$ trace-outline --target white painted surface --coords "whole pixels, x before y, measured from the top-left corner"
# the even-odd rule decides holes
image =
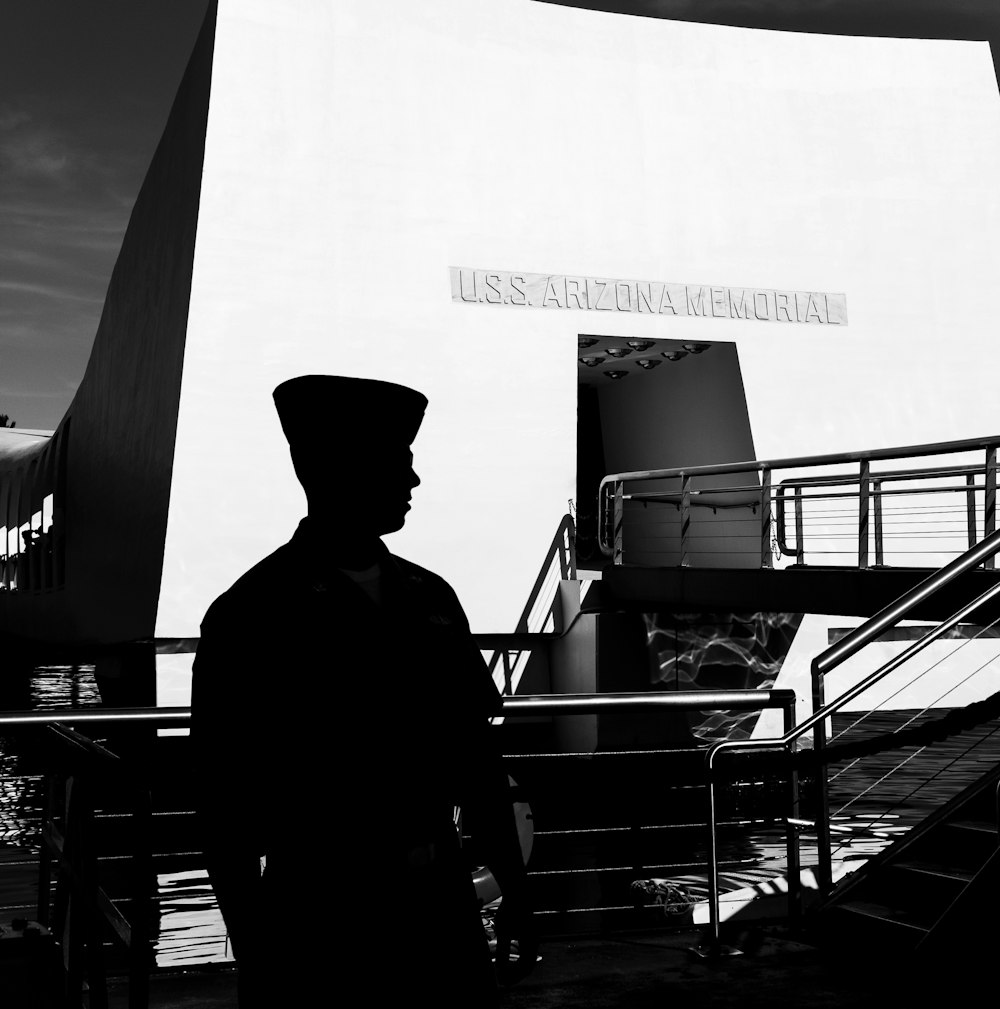
[[[422,484],[406,529],[390,539],[390,547],[452,580],[477,630],[511,630],[574,484],[576,333],[737,342],[757,455],[763,458],[992,434],[994,281],[1000,262],[996,177],[1000,177],[1000,105],[987,43],[822,37],[694,25],[576,10],[526,0],[394,2],[222,0],[174,474],[157,635],[191,635],[210,600],[248,566],[287,538],[304,508],[269,401],[272,387],[293,373],[325,371],[389,378],[425,390],[432,403],[414,450]],[[571,275],[654,278],[737,287],[846,292],[849,326],[777,326],[740,320],[505,309],[452,303],[448,267],[466,263]]]

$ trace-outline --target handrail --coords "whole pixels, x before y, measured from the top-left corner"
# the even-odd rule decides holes
[[[189,725],[191,718],[191,707],[132,707],[111,709],[93,708],[56,708],[36,710],[0,711],[0,728],[11,728],[55,725],[67,723],[82,724],[149,723],[164,727],[179,727]]]
[[[870,473],[871,478],[885,481],[913,479],[919,477],[943,478],[949,476],[962,476],[984,472],[984,466],[976,464],[968,464],[960,466],[940,467],[930,467],[907,470],[887,470]],[[827,475],[811,477],[792,477],[784,479],[779,483],[778,488],[790,487],[827,486],[843,485],[857,482],[857,476],[841,476]],[[960,489],[965,489],[964,484]]]
[[[755,689],[735,690],[679,691],[648,693],[557,694],[503,697],[503,716],[516,715],[558,714],[637,711],[652,709],[701,710],[728,709],[748,710],[795,705],[795,691],[785,688],[762,690]]]
[[[986,602],[1000,594],[1000,583],[995,584],[965,605],[899,654],[829,703],[824,702],[823,677],[901,620],[915,607],[959,576],[1000,550],[1000,529],[961,556],[943,567],[814,658],[811,665],[813,681],[814,711],[810,716],[780,737],[764,739],[721,741],[712,745],[706,753],[709,808],[709,900],[713,943],[719,942],[718,895],[718,868],[714,784],[714,763],[718,754],[725,751],[788,748],[809,729],[815,729],[814,749],[821,750],[825,744],[824,723],[832,714],[960,623]],[[817,821],[817,837],[821,885],[830,886],[830,843],[825,776],[820,775],[820,815]],[[791,817],[797,817],[797,798],[793,795]],[[793,773],[791,783],[793,790],[796,786]]]
[[[965,476],[966,484],[947,491],[966,494],[970,545],[975,539],[974,494],[983,492],[983,532],[989,535],[996,527],[997,450],[1000,445],[1000,435],[883,449],[623,472],[605,475],[598,490],[598,543],[602,553],[621,564],[623,553],[622,527],[625,501],[667,502],[681,509],[679,541],[681,567],[689,564],[691,509],[719,499],[737,493],[749,495],[742,505],[760,507],[760,566],[773,567],[771,535],[772,497],[779,517],[783,521],[786,493],[795,489],[796,533],[801,534],[801,489],[812,486],[858,484],[856,492],[844,496],[858,497],[858,566],[868,568],[869,509],[873,507],[877,564],[883,563],[881,499],[884,495],[941,492],[942,488],[922,490],[883,490],[883,483],[927,477]],[[961,453],[985,449],[985,461],[975,466],[953,465],[900,470],[872,471],[872,462]],[[780,469],[842,465],[848,463],[860,464],[858,473],[789,478],[772,487],[772,472]],[[716,487],[694,487],[694,482],[701,477],[759,473],[759,486],[745,483]],[[649,489],[630,494],[624,493],[626,481],[679,481],[670,492]],[[781,529],[778,546],[782,554],[790,554]],[[975,485],[974,474],[984,474],[982,485]],[[798,542],[796,553],[802,562],[802,545]],[[992,567],[992,557],[985,566]]]
[[[894,459],[915,456],[948,454],[991,447],[1000,444],[1000,435],[984,438],[958,440],[895,448],[780,458],[771,460],[758,460],[616,473],[605,476],[601,482],[601,489],[607,483],[634,480],[749,472],[819,465],[834,465],[843,463]]]
[[[795,690],[779,688],[767,690],[756,689],[635,693],[549,694],[510,696],[502,697],[503,716],[530,716],[542,714],[615,712],[660,709],[700,710],[721,708],[747,710],[770,707],[782,707],[795,702]],[[0,729],[34,726],[64,725],[68,723],[105,725],[121,723],[143,723],[169,727],[186,726],[191,723],[191,707],[176,706],[172,707],[138,707],[107,709],[95,708],[60,708],[0,712]]]
[[[530,634],[529,621],[553,569],[554,563],[558,561],[561,579],[576,578],[575,528],[572,516],[566,513],[560,521],[529,594],[524,608],[516,625],[515,634]],[[496,667],[502,663],[503,673],[503,694],[510,695],[513,690],[513,672],[523,653],[524,649],[497,648],[488,663],[489,672],[495,681]],[[557,585],[542,622],[543,628],[553,614],[559,597]],[[515,657],[511,662],[512,651]]]
[[[950,562],[861,625],[853,630],[813,660],[813,669],[820,674],[828,672],[903,618],[915,607],[959,576],[1000,551],[1000,529],[985,538],[974,547]]]
[[[786,733],[790,733],[794,724],[796,699],[795,691],[786,688],[642,693],[543,694],[539,695],[503,696],[501,716],[505,717],[612,712],[616,713],[655,710],[782,709]],[[191,722],[191,707],[174,706],[161,708],[137,707],[111,709],[55,708],[42,710],[0,711],[0,730],[54,726],[67,735],[76,736],[72,729],[66,730],[67,723],[79,725],[149,724],[155,726],[188,726]],[[789,865],[797,865],[797,853],[793,845],[793,831],[790,827],[787,836]],[[711,822],[711,852],[715,858],[714,818]],[[717,862],[709,865],[710,879],[713,865],[717,887]],[[714,816],[714,800],[709,804]]]

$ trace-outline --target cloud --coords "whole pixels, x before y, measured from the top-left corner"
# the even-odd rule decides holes
[[[14,110],[4,107],[0,107],[0,132],[5,132],[11,130],[20,125],[31,120],[30,114],[24,111]]]
[[[0,105],[0,177],[8,188],[14,182],[22,185],[62,185],[89,176],[101,177],[103,173],[100,161],[89,147],[85,134],[75,124],[58,126],[59,114],[51,112],[41,118],[29,111]]]
[[[25,129],[15,128],[4,131],[7,135],[0,141],[0,173],[9,173],[17,177],[50,181],[62,180],[75,165],[75,159],[55,133],[44,128]]]
[[[103,304],[103,297],[76,293],[62,286],[12,281],[0,281],[0,291],[16,294],[40,295],[46,298],[68,300],[94,304]]]

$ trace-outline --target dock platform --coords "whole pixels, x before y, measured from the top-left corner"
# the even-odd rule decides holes
[[[531,976],[502,992],[501,1006],[506,1009],[673,1009],[679,1006],[790,1009],[849,1006],[853,1009],[884,1009],[885,1005],[904,1004],[909,992],[934,982],[898,965],[845,961],[843,953],[827,952],[794,940],[775,926],[742,935],[743,954],[704,959],[692,952],[703,936],[699,931],[640,934],[628,936],[547,940],[541,949],[542,959]],[[150,1009],[236,1009],[236,976],[233,968],[157,973],[152,980]],[[112,984],[109,1009],[127,1009],[127,985],[123,979]],[[365,990],[365,980],[340,974],[331,980],[337,988]],[[372,1004],[377,1004],[377,989],[371,989]]]

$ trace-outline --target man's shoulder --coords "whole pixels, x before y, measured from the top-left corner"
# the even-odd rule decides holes
[[[237,611],[244,614],[255,606],[265,608],[273,605],[275,597],[287,586],[297,569],[297,560],[290,543],[286,543],[258,562],[236,579],[234,583],[214,600],[207,612],[203,622],[215,621]]]
[[[392,554],[391,558],[410,591],[410,597],[421,601],[421,608],[432,614],[431,621],[447,624],[456,623],[461,626],[468,627],[468,621],[459,598],[449,582],[436,573],[413,562]]]
[[[411,586],[434,595],[458,602],[457,594],[448,581],[436,573],[424,567],[391,553],[392,560],[403,577]]]

